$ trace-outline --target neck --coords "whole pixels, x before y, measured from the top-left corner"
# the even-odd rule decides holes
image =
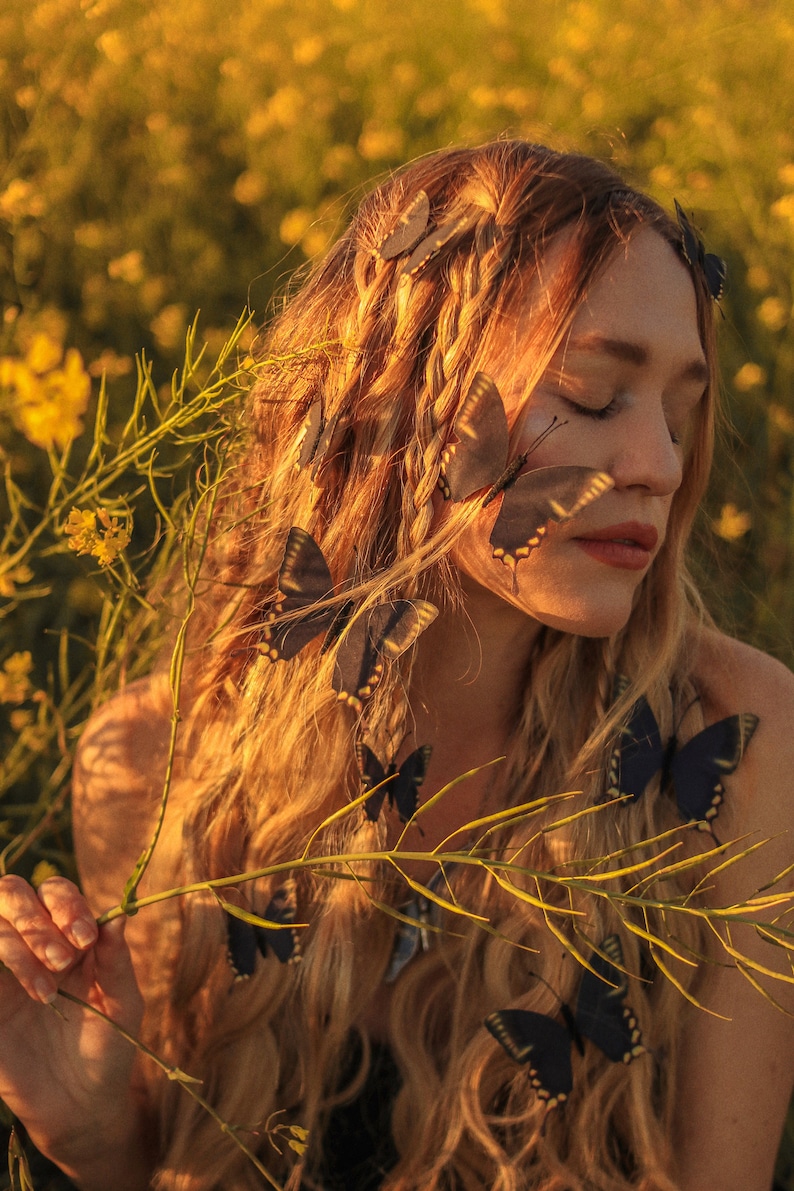
[[[417,654],[412,681],[411,697],[417,743],[448,743],[463,756],[496,746],[496,753],[503,752],[528,680],[527,669],[531,648],[540,629],[539,623],[464,576],[460,576],[465,599],[461,608],[441,614],[417,642]]]

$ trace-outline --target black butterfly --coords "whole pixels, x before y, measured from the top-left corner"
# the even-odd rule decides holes
[[[584,467],[564,466],[541,468],[519,475],[530,453],[555,427],[555,422],[525,451],[508,465],[509,431],[503,403],[497,387],[488,374],[477,372],[453,425],[455,440],[442,453],[442,470],[439,483],[445,498],[457,502],[484,488],[489,489],[483,501],[483,507],[503,491],[502,505],[490,536],[493,554],[514,571],[520,561],[539,545],[550,524],[569,520],[615,485],[606,473]]]
[[[532,1085],[550,1109],[565,1101],[572,1090],[571,1044],[575,1044],[580,1053],[584,1053],[584,1037],[598,1046],[610,1061],[628,1063],[645,1051],[634,1012],[624,1003],[628,988],[626,976],[619,969],[623,964],[622,949],[618,935],[609,935],[599,947],[610,959],[593,952],[590,961],[593,972],[585,969],[578,994],[575,1013],[563,1002],[561,1008],[564,1024],[544,1014],[520,1009],[504,1010],[489,1014],[484,1024],[515,1062],[529,1064]]]
[[[356,753],[363,787],[365,791],[381,786],[364,803],[366,817],[373,822],[378,819],[384,800],[388,797],[390,807],[396,807],[401,820],[406,823],[414,816],[418,801],[418,792],[423,782],[432,751],[432,746],[426,745],[414,750],[398,767],[391,761],[385,768],[369,747],[359,741],[356,745]]]
[[[430,205],[428,196],[424,190],[420,190],[400,216],[393,230],[385,237],[376,250],[379,257],[385,261],[391,260],[415,247],[425,232],[429,219]]]
[[[675,209],[682,237],[682,249],[686,260],[692,268],[700,268],[704,274],[709,292],[713,300],[718,301],[723,297],[727,273],[726,262],[715,254],[707,253],[703,244],[677,200],[675,200]]]
[[[325,633],[324,651],[344,632],[335,661],[333,685],[341,700],[360,710],[362,702],[373,693],[381,678],[385,660],[397,658],[435,618],[438,610],[430,602],[419,600],[398,600],[376,606],[356,615],[354,601],[346,600],[338,607],[315,608],[317,603],[334,595],[333,580],[321,548],[308,532],[298,527],[291,527],[278,578],[278,595],[266,614],[261,628],[262,642],[253,647],[273,661],[292,658],[321,633]],[[287,614],[296,614],[295,619],[283,619]]]
[[[291,878],[275,892],[266,909],[262,918],[281,925],[282,929],[259,926],[245,921],[227,912],[227,941],[229,961],[237,979],[251,976],[255,969],[257,950],[264,958],[269,948],[282,964],[298,961],[301,957],[300,941],[298,931],[292,926],[296,918],[296,882]]]
[[[717,817],[724,794],[723,778],[734,772],[758,724],[758,717],[750,712],[732,715],[708,726],[678,748],[675,733],[663,744],[657,720],[643,695],[630,711],[628,722],[621,731],[621,738],[610,756],[607,796],[613,798],[628,794],[634,801],[641,796],[649,782],[657,773],[661,773],[661,789],[672,785],[680,815],[685,822],[697,822],[706,830],[711,830],[711,821]],[[627,680],[619,678],[616,690],[618,694],[627,686]]]

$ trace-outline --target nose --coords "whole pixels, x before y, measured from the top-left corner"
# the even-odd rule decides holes
[[[645,489],[650,495],[671,496],[680,486],[683,476],[683,450],[674,440],[661,408],[651,416],[646,410],[643,414],[624,423],[621,434],[614,443],[611,464],[607,470],[614,480],[617,488],[629,488],[634,487]]]

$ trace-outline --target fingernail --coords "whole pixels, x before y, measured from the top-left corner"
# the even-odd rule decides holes
[[[51,982],[44,977],[39,977],[34,982],[34,988],[37,996],[43,1003],[48,1004],[52,1003],[57,997],[57,989],[54,988]]]
[[[48,964],[54,971],[63,971],[72,961],[72,954],[64,947],[55,943],[50,943],[45,950],[45,956]]]
[[[70,933],[76,945],[80,947],[86,947],[93,943],[97,936],[97,931],[94,923],[89,923],[83,920],[78,920],[71,927]]]

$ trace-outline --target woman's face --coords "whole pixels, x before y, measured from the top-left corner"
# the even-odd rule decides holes
[[[698,331],[694,288],[686,267],[659,234],[645,228],[633,235],[594,284],[551,363],[533,390],[527,391],[525,378],[532,373],[529,336],[522,331],[543,308],[546,287],[536,284],[494,350],[479,366],[497,382],[511,428],[511,458],[530,447],[555,417],[562,422],[531,454],[524,470],[555,465],[577,465],[608,472],[615,486],[571,521],[551,527],[542,544],[517,566],[515,586],[511,571],[492,555],[489,534],[498,513],[499,499],[485,508],[459,541],[453,554],[468,600],[504,619],[509,606],[551,627],[587,636],[609,636],[626,625],[638,587],[663,543],[673,495],[681,483],[684,455],[709,375]],[[544,272],[547,278],[567,246],[563,243],[547,255]]]

